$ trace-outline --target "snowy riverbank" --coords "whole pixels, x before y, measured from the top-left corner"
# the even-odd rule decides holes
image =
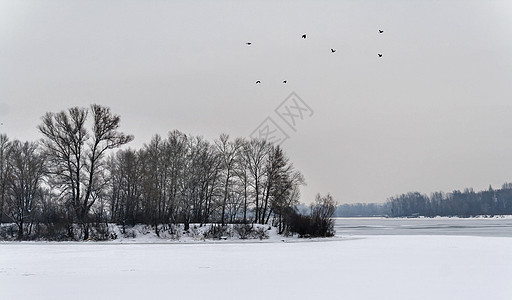
[[[141,244],[156,244],[175,243],[179,244],[216,243],[235,243],[274,242],[295,242],[302,241],[323,240],[323,238],[309,238],[307,239],[299,238],[297,234],[288,236],[282,234],[278,234],[278,229],[269,225],[253,224],[228,224],[224,226],[217,224],[191,224],[189,229],[185,230],[183,224],[173,225],[172,226],[164,225],[159,225],[159,234],[157,235],[153,226],[140,224],[133,226],[126,226],[124,230],[122,226],[110,223],[106,232],[100,235],[106,236],[106,240],[66,241],[68,240],[56,241],[51,241],[42,239],[25,241],[7,240],[0,240],[0,244],[9,242],[30,243],[55,243],[60,244],[64,243],[71,244],[84,243]],[[14,224],[3,224],[4,227],[9,226],[14,226]],[[75,232],[80,232],[77,224]],[[100,236],[96,232],[94,236]]]

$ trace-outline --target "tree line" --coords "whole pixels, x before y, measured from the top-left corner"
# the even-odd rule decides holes
[[[353,204],[344,204],[337,206],[334,215],[337,217],[376,217],[389,216],[389,207],[384,203],[355,203]]]
[[[37,142],[12,141],[4,134],[0,134],[0,223],[12,223],[17,230],[8,232],[6,226],[2,226],[3,235],[19,238],[87,239],[110,222],[119,224],[124,227],[141,223],[151,225],[159,236],[160,224],[183,224],[186,231],[192,223],[207,224],[248,223],[275,224],[281,232],[294,228],[291,223],[298,213],[294,206],[299,203],[300,187],[305,184],[304,177],[293,165],[280,147],[263,140],[238,138],[234,139],[225,134],[211,142],[199,136],[188,135],[176,130],[170,132],[164,137],[156,135],[140,149],[120,148],[134,138],[119,131],[120,117],[112,113],[109,108],[97,105],[85,108],[75,107],[56,113],[45,113],[38,128],[43,137]],[[332,216],[334,205],[332,198],[319,197],[312,211],[323,218]]]
[[[512,183],[504,183],[500,189],[493,189],[490,185],[488,190],[476,192],[470,187],[462,191],[456,190],[450,193],[438,192],[434,192],[430,196],[416,192],[411,192],[391,197],[384,203],[369,203],[345,204],[336,207],[335,217],[368,217],[377,216],[400,217],[412,217],[423,216],[427,217],[444,216],[452,216],[467,217],[485,215],[512,215]]]
[[[493,189],[490,185],[488,190],[476,192],[471,188],[468,188],[463,191],[456,190],[450,193],[437,192],[433,193],[429,196],[416,192],[412,192],[389,198],[388,202],[390,217],[425,216],[429,217],[438,216],[453,216],[468,217],[482,215],[512,215],[512,184],[506,183],[499,189]]]

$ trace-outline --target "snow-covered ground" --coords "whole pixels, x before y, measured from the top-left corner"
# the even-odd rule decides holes
[[[512,238],[463,236],[351,236],[322,241],[272,240],[238,243],[234,241],[150,244],[128,244],[112,242],[59,243],[9,242],[0,243],[0,299],[267,299],[512,299]]]
[[[176,225],[172,231],[167,227],[164,227],[157,236],[152,226],[146,225],[138,225],[131,227],[127,227],[124,234],[122,232],[122,227],[114,224],[109,224],[109,232],[115,233],[116,239],[108,241],[111,243],[133,243],[137,244],[144,243],[225,243],[228,241],[239,243],[250,243],[259,240],[262,242],[273,242],[286,240],[289,241],[299,240],[297,236],[284,237],[278,234],[277,228],[266,225],[257,224],[245,225],[251,229],[250,233],[246,233],[245,239],[241,239],[240,231],[235,228],[243,226],[230,224],[225,225],[225,231],[218,235],[218,238],[209,237],[208,233],[215,224],[209,224],[201,226],[198,224],[191,224],[188,231],[184,231],[183,224]]]

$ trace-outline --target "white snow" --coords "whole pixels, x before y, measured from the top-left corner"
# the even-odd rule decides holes
[[[455,236],[354,236],[330,240],[297,242],[297,240],[236,243],[232,240],[209,243],[122,244],[113,242],[101,243],[96,242],[80,243],[6,242],[0,243],[0,299],[264,299],[512,299],[512,238]]]
[[[109,232],[115,232],[117,239],[108,241],[112,243],[134,243],[138,244],[143,243],[215,243],[220,242],[220,239],[205,238],[205,234],[210,230],[212,224],[208,224],[201,226],[198,224],[190,224],[189,231],[184,231],[183,224],[175,225],[172,234],[168,227],[160,231],[159,236],[156,235],[152,226],[139,224],[132,227],[127,226],[125,235],[122,232],[122,226],[113,224],[109,224]],[[261,241],[270,242],[280,241],[284,239],[289,240],[298,240],[298,236],[285,238],[277,233],[277,228],[259,224],[250,225],[255,231],[259,229],[267,236]],[[239,234],[236,231],[233,224],[228,224],[224,226],[228,231],[222,236],[222,240],[227,240],[239,243],[253,242],[258,239],[255,235],[251,236],[241,241]]]

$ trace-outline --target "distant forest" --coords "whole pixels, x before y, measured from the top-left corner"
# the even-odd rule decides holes
[[[400,217],[412,217],[423,216],[427,217],[442,216],[452,216],[467,217],[483,215],[512,215],[512,183],[504,183],[500,189],[494,189],[490,186],[488,190],[477,192],[470,188],[464,190],[463,192],[456,190],[450,193],[437,192],[433,193],[429,196],[416,192],[412,192],[389,198],[386,203],[370,203],[346,204],[337,206],[335,216],[340,217],[364,217],[377,216]]]
[[[343,204],[336,207],[335,214],[336,217],[369,217],[386,216],[390,216],[388,205],[384,203],[357,203],[353,204]]]
[[[163,137],[156,135],[140,149],[118,149],[133,140],[133,136],[119,132],[120,117],[112,113],[109,108],[97,105],[86,108],[74,107],[58,113],[45,113],[38,128],[43,138],[37,142],[12,141],[4,134],[0,134],[0,238],[78,240],[108,238],[108,223],[116,223],[123,227],[138,224],[151,225],[158,236],[163,224],[172,229],[174,224],[182,224],[187,231],[191,223],[224,225],[228,223],[248,224],[255,223],[276,225],[281,233],[291,232],[320,236],[333,235],[331,219],[335,207],[334,200],[328,195],[324,197],[318,196],[309,216],[303,216],[294,208],[299,202],[300,188],[305,182],[303,175],[295,168],[281,148],[264,140],[239,138],[233,139],[224,133],[212,143],[202,137],[188,135],[176,130]]]

